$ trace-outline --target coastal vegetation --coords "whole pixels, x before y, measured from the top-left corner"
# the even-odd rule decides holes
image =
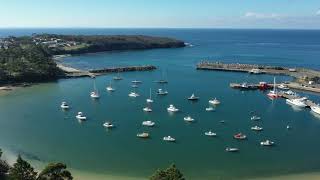
[[[185,45],[183,41],[162,37],[157,37],[137,35],[89,35],[68,35],[46,34],[35,34],[31,36],[9,37],[0,39],[0,84],[8,84],[26,82],[39,82],[55,80],[65,75],[63,71],[57,67],[57,65],[54,59],[54,55],[93,53],[98,52],[118,50],[138,50],[158,48],[171,48],[184,47]]]
[[[32,166],[25,160],[19,155],[16,161],[11,168],[7,162],[1,159],[2,152],[0,148],[0,179],[11,180],[72,180],[73,178],[71,174],[67,169],[66,165],[62,163],[50,163],[38,174]]]
[[[179,169],[178,170],[174,164],[173,164],[168,167],[168,168],[163,170],[159,169],[150,177],[150,180],[185,180],[185,179]]]

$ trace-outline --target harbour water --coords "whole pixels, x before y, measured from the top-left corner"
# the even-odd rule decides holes
[[[73,169],[92,173],[128,177],[148,177],[158,168],[163,168],[174,162],[179,167],[188,179],[242,179],[298,173],[315,172],[320,171],[318,154],[320,147],[318,140],[320,133],[320,117],[305,109],[291,108],[282,98],[272,101],[266,97],[266,92],[233,90],[229,86],[230,82],[246,82],[272,81],[274,76],[264,75],[250,75],[243,73],[200,71],[195,70],[196,63],[207,58],[220,60],[224,62],[255,63],[292,66],[290,67],[302,66],[319,69],[320,47],[320,31],[272,30],[236,30],[154,29],[43,29],[11,30],[1,29],[0,37],[11,33],[18,35],[29,34],[33,32],[97,34],[143,34],[174,37],[190,43],[195,46],[176,49],[163,49],[139,51],[110,52],[67,57],[63,60],[63,64],[82,69],[92,69],[100,67],[151,64],[160,68],[151,72],[132,72],[122,73],[123,80],[111,83],[117,91],[108,93],[105,89],[114,75],[96,77],[96,85],[101,95],[100,100],[92,100],[89,95],[93,87],[93,80],[89,78],[69,79],[22,88],[0,97],[0,147],[16,153],[21,153],[34,162],[62,161]],[[153,89],[153,97],[155,101],[152,106],[153,112],[147,114],[141,110],[146,104],[146,99],[149,95],[149,88]],[[133,80],[139,80],[143,82],[136,91],[142,96],[136,98],[127,97],[132,88],[129,83]],[[205,112],[209,98],[218,98],[222,103],[212,112]],[[277,144],[273,148],[261,147],[259,142],[266,139],[271,139]],[[74,118],[78,111],[83,111],[88,117],[87,121],[81,123]],[[240,142],[233,139],[233,135],[239,132],[245,133],[249,139]],[[182,111],[172,115],[165,109],[172,103]],[[256,111],[263,119],[258,122],[251,122],[250,111]],[[72,108],[64,113],[59,107],[62,100],[69,102]],[[152,128],[141,127],[141,123],[145,120],[156,121],[156,126]],[[157,88],[166,88],[170,93],[166,96],[160,97],[155,94]],[[117,127],[108,131],[101,125],[106,121],[112,121]],[[240,153],[225,153],[226,146],[234,146],[240,148]],[[150,133],[151,139],[137,139],[136,134],[145,131]],[[169,135],[176,137],[177,143],[162,142],[162,137]],[[163,76],[170,82],[164,86],[153,82]],[[198,102],[192,103],[186,99],[193,93],[201,98]],[[182,118],[189,114],[197,121],[193,123],[185,123]],[[302,93],[316,102],[320,102],[319,96],[315,94]],[[250,128],[256,124],[265,128],[262,132],[253,132]],[[204,132],[209,130],[216,132],[218,136],[212,138],[204,136]],[[278,76],[277,81],[291,80],[290,77]],[[292,126],[290,130],[285,129],[287,125]],[[223,119],[225,123],[219,123]]]

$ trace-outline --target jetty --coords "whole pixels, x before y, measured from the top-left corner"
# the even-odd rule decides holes
[[[109,67],[97,69],[87,70],[82,70],[66,66],[61,64],[57,64],[57,65],[64,73],[64,77],[67,78],[87,77],[93,77],[102,75],[110,73],[120,72],[139,71],[151,71],[157,69],[156,66],[150,65],[135,66],[117,67]]]
[[[219,71],[238,72],[256,74],[261,74],[282,75],[294,77],[294,81],[290,82],[286,82],[286,86],[292,89],[320,93],[320,71],[304,68],[294,68],[278,66],[261,65],[255,64],[226,63],[222,63],[218,61],[203,61],[198,63],[196,67],[197,70],[208,70]],[[241,84],[233,83],[230,87],[237,88],[241,88]],[[259,85],[251,85],[249,89],[258,89]],[[268,87],[272,87],[272,85],[268,83]]]

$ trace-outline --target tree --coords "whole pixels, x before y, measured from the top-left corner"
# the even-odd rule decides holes
[[[0,179],[3,179],[6,175],[9,169],[9,166],[6,161],[5,161],[1,159],[0,160]],[[2,150],[0,148],[0,159],[2,155]]]
[[[158,169],[150,178],[150,180],[185,180],[185,179],[179,169],[178,170],[174,164],[173,163],[170,167],[164,170],[162,170]]]
[[[73,178],[71,174],[67,169],[66,171],[67,166],[65,164],[61,163],[49,163],[39,175],[37,179],[40,180],[72,180]]]
[[[22,159],[20,155],[19,155],[17,159],[16,164],[15,162],[13,166],[9,171],[9,178],[13,180],[35,180],[37,175],[37,173],[35,172],[33,167],[26,161]]]

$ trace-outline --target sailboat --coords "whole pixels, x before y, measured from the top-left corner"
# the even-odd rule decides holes
[[[122,76],[121,78],[120,74],[118,70],[118,75],[113,77],[113,80],[122,80]]]
[[[151,96],[152,96],[151,92],[151,88],[150,87],[149,97],[150,98],[146,99],[147,103],[153,103],[155,101],[153,101]]]
[[[116,90],[112,87],[111,82],[111,80],[109,86],[106,87],[106,90],[110,92],[114,91]]]
[[[136,94],[135,88],[132,88],[135,90],[132,92],[130,92],[129,97],[135,97],[133,98],[140,96],[137,92]]]
[[[100,98],[99,92],[98,91],[96,87],[95,80],[94,78],[93,85],[93,90],[90,94],[91,98],[96,99]]]
[[[168,81],[166,79],[165,81],[164,74],[162,71],[162,78],[160,80],[156,81],[157,83],[164,84],[168,83]]]
[[[269,97],[273,99],[274,98],[278,98],[279,96],[279,95],[276,90],[276,81],[274,76],[274,79],[273,90],[272,90],[266,95]]]

